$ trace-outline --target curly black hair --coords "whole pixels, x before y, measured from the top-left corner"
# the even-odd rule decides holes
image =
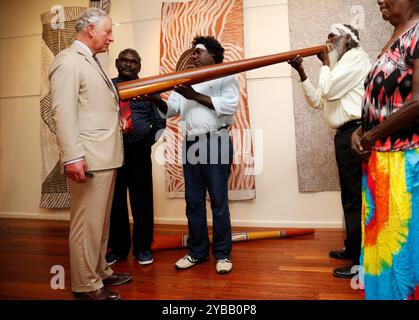
[[[198,44],[202,44],[207,48],[208,52],[214,55],[214,60],[216,64],[221,63],[223,62],[224,58],[224,54],[225,50],[221,45],[214,37],[210,36],[196,36],[192,42],[192,46],[193,48]]]

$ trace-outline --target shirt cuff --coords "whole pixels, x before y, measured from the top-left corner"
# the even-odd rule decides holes
[[[82,161],[85,159],[83,155],[82,157],[81,157],[71,160],[64,162],[63,165],[64,166],[75,163]]]
[[[306,92],[311,88],[312,88],[313,85],[312,84],[310,80],[309,79],[308,77],[307,79],[301,82],[300,80],[300,84],[301,86]]]
[[[320,75],[325,72],[326,72],[330,73],[331,71],[329,66],[325,65],[321,67],[320,70]]]

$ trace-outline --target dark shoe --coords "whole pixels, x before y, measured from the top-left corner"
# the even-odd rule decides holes
[[[348,255],[346,251],[344,250],[333,250],[329,252],[329,255],[331,258],[343,260],[352,260],[352,257]]]
[[[132,280],[132,277],[130,273],[113,273],[111,276],[103,280],[102,281],[105,286],[112,285],[110,286],[115,286],[123,284],[128,282]]]
[[[153,256],[151,252],[152,251],[140,251],[136,258],[137,258],[138,263],[141,265],[148,265],[153,263]]]
[[[74,296],[79,299],[88,300],[120,300],[121,298],[120,294],[117,292],[110,289],[106,287],[102,287],[102,288],[95,291],[87,292],[73,292]]]
[[[359,271],[359,265],[348,265],[350,266],[340,267],[333,270],[333,275],[338,278],[349,278],[351,279],[357,275]]]
[[[115,254],[111,251],[112,252],[107,253],[105,258],[107,263],[108,263],[109,266],[113,265],[115,263],[120,260],[120,257]]]

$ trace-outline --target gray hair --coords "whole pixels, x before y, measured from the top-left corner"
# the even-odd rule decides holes
[[[75,25],[76,32],[79,33],[83,31],[90,24],[98,25],[99,21],[104,17],[108,17],[108,14],[104,11],[100,9],[96,8],[89,8],[84,11],[80,17],[76,22]]]

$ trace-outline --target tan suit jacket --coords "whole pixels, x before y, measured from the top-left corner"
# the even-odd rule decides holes
[[[110,276],[113,271],[108,265],[105,259],[109,228],[110,212],[112,202],[116,168],[122,166],[123,156],[122,134],[119,123],[119,107],[117,93],[110,79],[106,76],[92,56],[88,49],[75,42],[71,47],[64,50],[56,56],[50,68],[50,74],[52,109],[57,128],[56,132],[64,163],[84,156],[89,170],[95,171],[93,178],[88,178],[87,183],[77,183],[69,178],[71,215],[69,237],[71,276],[71,284],[73,292],[87,292],[97,290],[104,286],[102,280]]]
[[[117,92],[111,81],[101,70],[99,66],[88,51],[77,43],[73,43],[72,46],[59,53],[51,65],[49,75],[51,86],[52,109],[57,129],[56,134],[62,153],[63,163],[85,156],[89,170],[101,170],[121,167],[123,158],[122,134],[119,123],[119,105]]]

